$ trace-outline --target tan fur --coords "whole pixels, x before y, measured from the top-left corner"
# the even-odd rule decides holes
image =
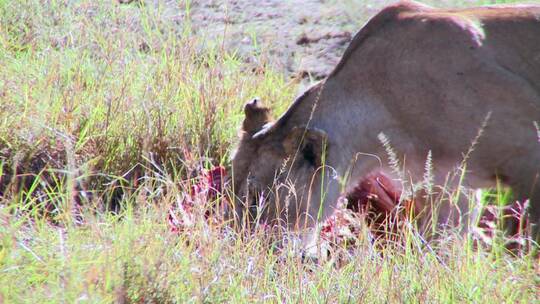
[[[311,227],[332,212],[340,194],[351,189],[356,181],[375,170],[389,171],[387,155],[377,136],[383,132],[400,159],[406,159],[405,178],[416,182],[422,179],[424,162],[429,150],[433,154],[434,182],[443,185],[448,172],[461,164],[481,126],[485,124],[474,150],[467,157],[466,186],[479,187],[493,186],[497,175],[513,188],[517,199],[530,199],[533,224],[540,225],[540,147],[533,122],[540,122],[540,6],[516,6],[477,8],[462,10],[439,10],[407,1],[386,8],[374,17],[358,32],[335,69],[326,80],[308,90],[272,125],[257,124],[261,129],[256,133],[252,129],[245,131],[254,136],[242,140],[233,161],[235,192],[240,201],[245,201],[248,190],[270,193],[266,202],[268,210],[263,218],[285,220],[292,226],[304,223]],[[286,149],[294,129],[305,128],[297,149]],[[323,166],[313,167],[312,156],[324,159]],[[442,206],[442,218],[451,218],[449,206]],[[276,179],[288,187],[274,187]],[[324,149],[320,147],[323,134],[326,139]],[[246,209],[238,208],[237,214],[242,215]],[[248,204],[257,204],[251,196]]]

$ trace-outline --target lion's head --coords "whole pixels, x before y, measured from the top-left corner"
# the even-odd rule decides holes
[[[258,219],[272,223],[284,224],[289,227],[293,225],[305,225],[312,226],[315,219],[322,214],[319,205],[321,201],[321,177],[324,172],[324,158],[327,148],[327,140],[326,133],[318,129],[308,128],[304,125],[293,126],[289,127],[272,121],[270,111],[257,98],[244,105],[245,118],[240,131],[240,141],[232,159],[232,177],[235,196],[235,209],[237,219],[252,221]]]

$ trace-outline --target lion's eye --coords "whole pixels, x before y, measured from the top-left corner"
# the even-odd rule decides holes
[[[304,158],[311,166],[315,167],[317,162],[315,153],[312,145],[311,144],[307,144],[302,150],[302,154]]]

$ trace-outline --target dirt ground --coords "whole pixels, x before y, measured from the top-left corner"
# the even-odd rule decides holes
[[[189,14],[194,32],[204,36],[209,41],[220,43],[226,48],[234,51],[247,63],[259,63],[255,60],[264,60],[275,69],[282,71],[292,77],[299,76],[317,80],[325,77],[337,63],[352,37],[368,19],[382,7],[394,1],[379,1],[375,4],[368,4],[364,1],[310,0],[231,0],[227,1],[205,0],[194,0],[189,7]]]

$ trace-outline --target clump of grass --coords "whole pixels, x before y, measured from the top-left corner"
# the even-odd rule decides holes
[[[137,193],[125,198],[126,205],[116,214],[96,212],[90,208],[83,209],[80,215],[83,220],[79,225],[54,225],[40,217],[14,216],[12,207],[1,208],[0,293],[7,302],[79,301],[102,302],[312,302],[317,301],[340,302],[406,302],[410,301],[461,302],[495,301],[528,302],[535,300],[537,289],[537,277],[534,260],[526,258],[515,258],[497,251],[473,250],[470,244],[456,235],[438,244],[437,252],[425,248],[413,230],[403,231],[404,241],[391,246],[374,246],[361,234],[354,236],[356,244],[352,248],[337,244],[331,255],[340,259],[316,264],[303,262],[292,246],[273,247],[265,229],[258,229],[253,233],[241,237],[222,222],[205,222],[202,217],[211,202],[198,206],[200,218],[188,229],[178,234],[170,231],[166,221],[169,206],[177,201],[188,190],[171,186],[181,181],[165,179],[149,180]]]
[[[95,177],[92,189],[107,181],[106,176],[123,176],[127,178],[144,175],[144,167],[150,159],[169,168],[178,167],[187,160],[206,158],[217,164],[226,162],[230,147],[234,142],[241,115],[242,104],[252,96],[260,96],[276,108],[283,107],[284,101],[291,99],[293,88],[286,84],[281,76],[267,68],[257,75],[245,71],[239,58],[214,46],[205,45],[188,31],[189,16],[184,16],[185,24],[178,25],[166,15],[164,4],[157,5],[127,6],[109,2],[42,3],[35,0],[18,2],[3,2],[0,6],[1,24],[0,55],[3,71],[0,87],[2,98],[0,117],[0,155],[6,177],[2,181],[3,191],[7,191],[10,181],[25,184],[27,188],[33,177],[20,181],[13,180],[13,176],[65,168],[70,160],[79,177]]]
[[[237,234],[223,221],[206,221],[205,216],[219,199],[200,199],[196,205],[192,225],[179,233],[173,233],[167,223],[170,208],[179,204],[191,192],[192,174],[209,165],[226,164],[241,118],[242,104],[252,96],[259,96],[279,112],[291,101],[295,87],[285,82],[281,75],[262,65],[253,74],[235,54],[201,41],[191,32],[188,1],[178,3],[172,15],[169,1],[153,5],[141,0],[123,6],[113,1],[0,1],[0,216],[0,300],[7,303],[82,302],[152,303],[217,302],[532,302],[538,294],[538,264],[530,258],[518,258],[505,254],[502,245],[492,244],[500,250],[473,249],[473,245],[456,235],[437,246],[438,251],[428,250],[413,229],[405,230],[403,243],[375,249],[364,228],[354,238],[355,247],[335,243],[332,256],[340,259],[317,264],[303,263],[292,243],[274,247],[272,236],[260,226],[250,234]],[[105,204],[116,201],[115,212],[104,212]]]

